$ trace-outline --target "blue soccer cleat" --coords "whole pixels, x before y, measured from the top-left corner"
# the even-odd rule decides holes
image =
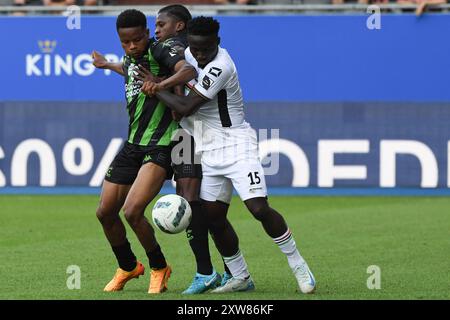
[[[228,280],[229,280],[233,277],[232,276],[230,273],[226,272],[225,271],[222,277],[222,280],[220,286],[224,286]]]
[[[221,283],[221,277],[214,269],[212,275],[204,275],[197,273],[196,274],[191,285],[181,294],[200,294],[205,292],[211,289],[217,288]]]

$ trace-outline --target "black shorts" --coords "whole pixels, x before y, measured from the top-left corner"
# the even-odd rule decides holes
[[[176,181],[181,178],[195,178],[202,179],[202,168],[199,157],[195,155],[195,145],[194,138],[188,134],[184,129],[184,133],[180,139],[175,142],[174,148],[176,152],[172,152],[172,166],[174,174],[174,180]],[[183,161],[183,157],[185,149],[181,148],[178,153],[177,147],[181,146],[183,142],[183,138],[187,138],[190,139],[190,144],[185,146],[188,150],[187,161]]]
[[[151,162],[165,169],[167,173],[166,179],[171,179],[173,175],[173,170],[171,166],[171,154],[172,146],[140,146],[126,142],[112,162],[105,176],[105,180],[117,184],[132,185],[137,176],[138,172],[142,165]]]

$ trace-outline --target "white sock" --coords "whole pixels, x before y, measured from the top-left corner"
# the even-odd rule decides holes
[[[281,236],[273,239],[280,249],[287,257],[288,263],[292,271],[294,271],[296,267],[303,263],[304,261],[303,257],[300,254],[298,250],[294,239],[289,229]]]
[[[239,249],[238,252],[234,255],[230,257],[223,257],[225,263],[229,269],[233,277],[239,279],[245,279],[249,277],[250,275],[248,271],[247,265],[243,256],[240,251]]]

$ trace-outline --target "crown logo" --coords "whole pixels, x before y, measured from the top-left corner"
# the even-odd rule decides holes
[[[44,53],[52,53],[54,50],[56,46],[57,42],[54,40],[39,40],[38,43],[40,50]]]

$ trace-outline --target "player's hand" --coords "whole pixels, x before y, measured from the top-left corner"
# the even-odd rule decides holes
[[[97,68],[104,69],[108,67],[108,63],[109,63],[103,55],[98,52],[94,50],[92,53],[93,63],[93,65]]]
[[[146,68],[139,64],[137,69],[134,70],[138,73],[137,74],[135,77],[137,79],[143,82],[151,82],[158,83],[162,81],[162,79],[154,75],[148,70]]]
[[[153,96],[160,90],[160,86],[157,83],[149,81],[145,81],[142,86],[141,89],[141,91],[145,94],[149,96]]]
[[[182,118],[183,116],[178,113],[177,112],[172,110],[172,112],[171,110],[173,120],[179,122]]]

